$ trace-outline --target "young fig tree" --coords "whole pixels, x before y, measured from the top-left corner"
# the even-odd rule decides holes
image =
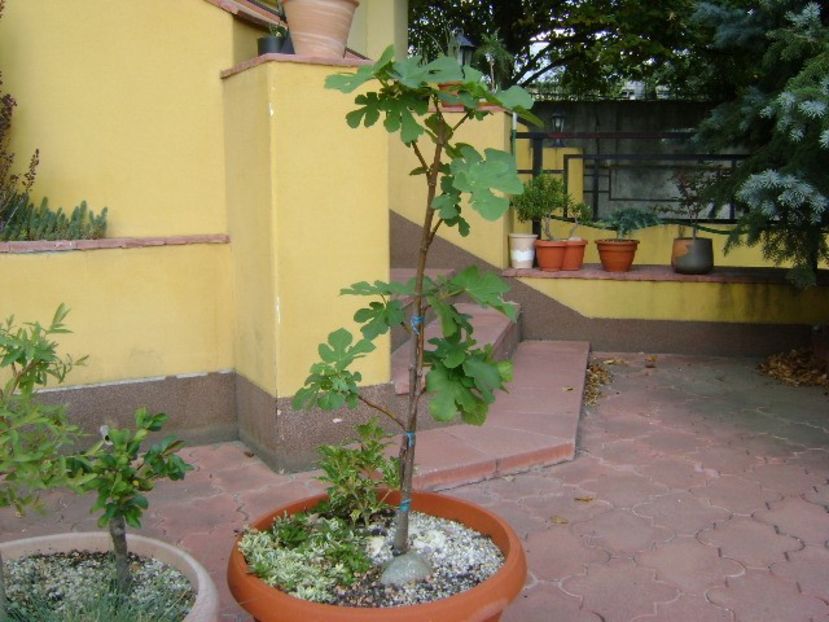
[[[340,293],[374,298],[367,306],[357,311],[353,319],[361,328],[357,339],[345,327],[332,332],[319,348],[320,362],[314,363],[305,384],[294,397],[294,407],[332,409],[366,404],[394,422],[403,432],[400,453],[401,501],[396,512],[394,551],[397,556],[408,551],[408,524],[415,459],[415,444],[421,398],[427,395],[429,415],[440,421],[460,420],[475,425],[483,424],[496,392],[512,378],[511,362],[495,360],[491,346],[477,344],[469,319],[452,304],[460,295],[516,319],[516,307],[503,298],[509,287],[497,276],[471,266],[450,277],[433,279],[425,275],[428,252],[440,227],[455,227],[463,237],[471,232],[463,211],[471,209],[492,222],[502,217],[509,207],[508,195],[524,191],[511,153],[489,148],[482,152],[456,138],[458,128],[502,109],[538,122],[528,111],[533,102],[529,94],[518,86],[494,93],[483,82],[481,73],[444,56],[426,64],[418,57],[395,61],[392,47],[387,49],[376,63],[356,71],[329,76],[325,86],[348,94],[368,84],[372,89],[355,96],[356,109],[345,116],[351,128],[370,127],[381,121],[388,132],[396,135],[411,152],[415,167],[410,174],[422,177],[426,192],[415,277],[405,284],[379,281],[355,283]],[[404,411],[398,413],[391,407],[369,401],[359,391],[360,374],[350,369],[352,363],[374,350],[373,339],[400,325],[408,332],[411,345],[408,400]],[[442,334],[425,344],[424,319],[430,310],[438,317]],[[411,297],[414,301],[412,314],[408,318],[398,297]],[[446,105],[463,112],[446,114]]]

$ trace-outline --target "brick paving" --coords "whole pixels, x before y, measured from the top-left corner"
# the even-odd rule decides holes
[[[574,461],[452,488],[451,493],[493,509],[510,521],[524,541],[529,561],[529,577],[524,592],[503,616],[504,622],[628,622],[780,622],[829,621],[829,398],[819,389],[785,387],[757,374],[750,360],[659,355],[654,363],[642,355],[598,354],[597,359],[614,359],[614,380],[596,406],[586,406],[579,425],[578,449]],[[224,584],[224,568],[233,531],[274,506],[320,489],[311,474],[284,475],[270,472],[238,442],[184,449],[185,456],[198,467],[184,482],[160,485],[153,495],[142,533],[180,544],[208,567],[222,595],[222,621],[237,622],[248,619],[233,603]],[[94,519],[87,514],[88,501],[58,492],[47,499],[51,514],[21,520],[0,512],[0,532],[3,538],[94,528]]]

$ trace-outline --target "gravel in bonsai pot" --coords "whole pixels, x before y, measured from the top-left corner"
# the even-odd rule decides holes
[[[455,138],[457,129],[468,121],[482,119],[497,106],[536,121],[528,111],[533,99],[518,87],[492,93],[484,84],[481,73],[445,56],[425,64],[418,56],[395,62],[393,48],[388,48],[374,65],[359,68],[355,73],[330,76],[325,85],[349,94],[369,82],[371,90],[354,98],[358,108],[345,117],[350,127],[371,126],[381,119],[388,132],[398,134],[418,165],[410,174],[423,177],[426,193],[416,276],[405,284],[379,281],[355,283],[340,293],[375,298],[371,303],[354,314],[361,331],[357,338],[345,327],[332,332],[319,347],[320,361],[313,364],[304,387],[294,396],[295,408],[331,410],[362,404],[378,412],[403,433],[398,457],[400,490],[393,520],[393,566],[409,563],[409,513],[421,503],[430,507],[428,501],[413,492],[416,438],[421,406],[428,400],[428,412],[439,421],[458,419],[481,426],[495,395],[511,378],[511,363],[495,360],[491,346],[479,347],[474,339],[472,324],[452,303],[459,296],[466,296],[482,306],[494,307],[515,321],[517,307],[503,299],[508,287],[498,276],[469,267],[450,277],[429,278],[424,273],[430,247],[440,227],[456,227],[463,237],[471,230],[462,210],[472,209],[488,220],[497,220],[506,213],[510,202],[501,194],[520,194],[523,190],[512,154],[489,148],[482,153]],[[376,349],[372,342],[394,326],[401,326],[408,332],[411,348],[409,395],[401,413],[392,405],[374,403],[360,392],[361,374],[351,369],[353,363]],[[492,601],[478,593],[444,599],[448,604],[454,598],[480,608],[495,607],[487,618],[495,616],[520,590],[526,568],[520,545],[509,546],[506,528],[499,528],[498,542],[510,568],[509,588]],[[285,595],[262,584],[245,592],[243,606],[264,622],[275,618],[260,601]],[[439,318],[442,333],[426,346],[423,321],[429,309]],[[385,610],[365,611],[360,619],[392,620],[398,615],[421,616],[397,607]],[[239,594],[245,566],[233,566],[233,556],[228,571],[232,593]],[[346,609],[327,606],[323,620],[351,619]],[[272,605],[287,608],[314,605],[293,599]],[[413,312],[407,317],[399,297],[411,296]],[[463,106],[460,113],[448,113],[442,105]],[[440,83],[455,83],[451,91],[441,90]],[[296,505],[303,509],[317,501],[305,500]],[[437,600],[421,607],[439,607]],[[272,517],[263,517],[265,527]]]
[[[596,241],[603,268],[607,271],[616,272],[624,272],[630,270],[639,242],[638,240],[626,238],[630,233],[643,228],[660,224],[661,220],[653,211],[633,207],[617,209],[606,219],[600,223],[604,228],[616,231],[616,239],[601,239]]]

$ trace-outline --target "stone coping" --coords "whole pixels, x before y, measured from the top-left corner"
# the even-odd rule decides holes
[[[155,237],[131,237],[73,240],[41,241],[22,241],[0,242],[0,254],[22,254],[35,253],[98,250],[122,248],[139,248],[163,246],[175,246],[201,244],[228,244],[231,240],[227,234],[199,234],[193,235]]]
[[[634,265],[630,272],[608,272],[602,269],[601,264],[585,264],[581,270],[548,272],[537,269],[507,269],[502,271],[502,276],[520,278],[595,280],[670,282],[693,282],[735,284],[788,284],[785,278],[787,270],[783,268],[737,267],[715,267],[711,273],[703,275],[689,275],[675,273],[669,265]],[[829,286],[829,271],[821,270],[818,277],[818,286]]]
[[[306,64],[327,66],[349,68],[354,68],[368,65],[372,65],[375,61],[353,57],[345,57],[341,59],[310,56],[302,56],[294,54],[270,53],[252,58],[221,72],[221,78],[225,79],[254,67],[270,62],[276,62]]]

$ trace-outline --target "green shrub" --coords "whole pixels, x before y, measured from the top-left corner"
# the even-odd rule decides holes
[[[38,208],[29,202],[26,195],[18,195],[14,209],[8,209],[9,220],[0,224],[0,240],[8,241],[55,240],[98,239],[104,237],[107,224],[107,207],[96,216],[88,207],[84,200],[67,215],[60,207],[56,211],[49,208],[48,201],[45,197]]]

